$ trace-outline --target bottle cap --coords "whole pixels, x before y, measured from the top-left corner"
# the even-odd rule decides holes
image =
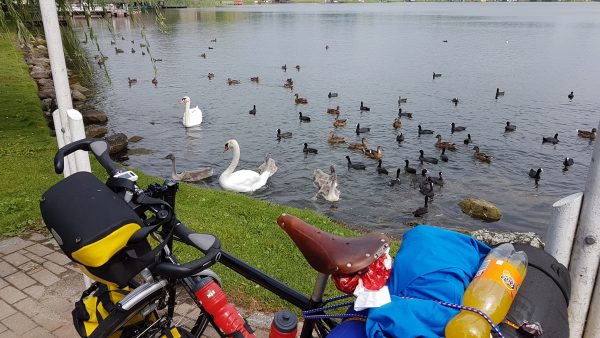
[[[273,323],[278,331],[283,333],[287,333],[292,332],[297,329],[298,320],[295,314],[289,310],[285,309],[287,310],[282,310],[276,313],[273,320]]]

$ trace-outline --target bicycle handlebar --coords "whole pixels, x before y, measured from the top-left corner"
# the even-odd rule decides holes
[[[62,173],[64,169],[64,157],[78,150],[91,151],[97,160],[104,168],[109,175],[113,176],[121,170],[123,170],[111,160],[109,156],[109,148],[107,142],[100,139],[86,138],[68,144],[59,149],[55,155],[54,162],[55,172],[58,174]]]
[[[152,268],[152,271],[162,276],[169,278],[179,279],[191,276],[213,265],[219,261],[221,257],[221,251],[220,240],[213,235],[197,233],[178,221],[174,229],[174,234],[178,236],[184,243],[194,247],[205,253],[205,256],[196,260],[180,265],[163,262],[158,264]]]

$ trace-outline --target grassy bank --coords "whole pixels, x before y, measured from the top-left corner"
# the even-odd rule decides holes
[[[50,186],[60,178],[54,174],[51,160],[56,148],[54,138],[50,136],[43,117],[35,83],[29,76],[29,71],[23,60],[22,52],[16,48],[13,35],[0,34],[0,104],[0,209],[2,214],[0,218],[0,236],[4,237],[18,234],[30,227],[42,226],[38,206],[39,196]]]
[[[17,235],[32,228],[43,229],[38,207],[40,195],[63,176],[54,174],[52,161],[56,148],[56,140],[50,136],[43,117],[35,83],[29,76],[22,54],[15,46],[13,36],[0,35],[0,65],[3,70],[0,74],[0,164],[0,207],[3,212],[0,218],[0,237]],[[308,265],[287,236],[275,223],[276,217],[282,213],[293,214],[325,230],[342,235],[352,235],[352,231],[335,224],[325,217],[310,211],[272,205],[244,195],[200,188],[182,183],[178,198],[177,212],[180,219],[196,230],[215,234],[220,238],[224,249],[304,293],[309,294],[316,275]],[[250,282],[218,265],[214,270],[222,276],[227,293],[235,302],[249,309],[275,310],[285,306],[282,302]],[[199,254],[182,246],[177,249],[182,259],[192,259]],[[139,172],[141,187],[157,180]],[[100,166],[92,160],[94,171],[101,174]]]

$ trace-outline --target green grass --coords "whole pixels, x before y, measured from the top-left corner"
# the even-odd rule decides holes
[[[25,229],[41,226],[38,204],[39,196],[50,186],[60,178],[54,173],[51,160],[56,148],[56,141],[50,135],[43,116],[35,82],[29,76],[21,51],[15,47],[14,36],[10,34],[0,34],[0,104],[0,208],[2,215],[0,219],[0,237],[19,235]]]
[[[22,54],[14,45],[14,35],[0,35],[0,126],[0,206],[2,213],[0,220],[0,237],[19,235],[33,228],[44,229],[39,210],[39,196],[63,177],[54,173],[52,162],[57,146],[55,138],[50,136],[43,117],[35,83],[29,76]],[[274,221],[282,213],[293,214],[322,229],[341,235],[351,235],[356,233],[314,212],[269,204],[241,194],[205,189],[182,183],[177,201],[177,215],[184,223],[200,232],[212,233],[221,238],[222,248],[305,294],[310,294],[316,273],[309,266],[284,232]],[[276,310],[286,306],[281,300],[224,267],[218,265],[213,269],[222,277],[227,294],[235,303],[249,309]],[[175,250],[184,261],[199,257],[199,253],[180,244]],[[139,173],[140,186],[144,187],[158,179]],[[92,160],[92,168],[102,179],[106,177],[98,163]],[[330,285],[329,294],[337,294]]]

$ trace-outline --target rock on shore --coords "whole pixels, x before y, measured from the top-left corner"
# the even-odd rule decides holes
[[[463,212],[469,215],[474,218],[481,219],[488,222],[494,222],[500,220],[502,216],[500,209],[493,204],[489,202],[482,199],[476,198],[468,198],[459,202],[459,207],[460,206]]]

